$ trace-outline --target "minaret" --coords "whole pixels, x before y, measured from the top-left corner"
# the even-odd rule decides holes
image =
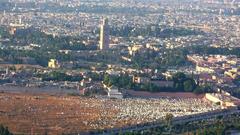
[[[102,21],[101,25],[100,26],[100,43],[99,41],[100,46],[100,50],[108,50],[109,48],[109,30],[108,19],[104,18]]]
[[[20,15],[18,22],[20,24],[22,24],[22,19]]]

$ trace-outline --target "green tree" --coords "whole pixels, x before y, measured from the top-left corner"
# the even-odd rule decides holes
[[[14,134],[10,133],[10,130],[9,132],[8,127],[4,127],[3,125],[0,125],[0,135],[12,135]]]
[[[204,91],[202,87],[198,86],[194,89],[194,91],[193,92],[197,94],[205,93],[204,92]]]
[[[183,85],[184,83],[184,91],[188,92],[192,92],[196,87],[196,84],[194,80],[193,79],[189,79],[185,81],[184,81]]]
[[[181,72],[179,72],[174,75],[173,76],[173,80],[176,82],[182,82],[187,78],[185,74]]]
[[[107,75],[104,75],[104,79],[103,82],[105,85],[110,86],[111,84],[110,83],[110,79],[109,75],[105,74]]]

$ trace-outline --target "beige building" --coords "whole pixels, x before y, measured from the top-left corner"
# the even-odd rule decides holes
[[[230,70],[224,72],[224,75],[231,77],[233,79],[235,79],[240,76],[240,70],[238,68],[234,68]]]
[[[48,67],[51,68],[59,68],[60,67],[57,60],[55,59],[50,59],[48,63]]]
[[[142,84],[140,83],[146,84],[144,83],[149,83],[150,81],[150,79],[146,77],[142,77],[134,76],[133,76],[132,80],[133,78],[133,83]]]
[[[214,70],[214,69],[209,68],[211,67],[204,66],[196,65],[196,71],[199,72],[212,73],[216,72]]]
[[[228,95],[221,93],[206,93],[205,95],[205,99],[206,99],[214,103],[218,104],[222,106],[222,108],[237,107],[240,105],[240,100],[236,98],[231,96],[232,95]]]
[[[131,56],[135,55],[135,53],[143,49],[143,46],[141,45],[134,45],[129,47],[128,48],[129,53]]]

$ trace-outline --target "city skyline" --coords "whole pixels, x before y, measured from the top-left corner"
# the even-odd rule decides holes
[[[240,0],[235,0],[0,0],[0,135],[25,134],[94,134],[153,135],[157,134],[180,135],[222,135],[234,133],[240,134],[240,24]]]

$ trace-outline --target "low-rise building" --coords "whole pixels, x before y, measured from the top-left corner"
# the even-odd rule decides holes
[[[141,77],[133,76],[133,83],[142,84],[140,83],[146,84],[144,83],[149,83],[150,82],[150,78],[145,77]]]
[[[202,73],[200,72],[213,73],[215,72],[214,69],[211,68],[207,66],[196,65],[196,71]]]
[[[108,92],[107,90],[108,96],[108,97],[113,98],[122,99],[123,98],[123,94],[120,92],[119,91],[117,87],[113,86],[111,87],[107,87]]]
[[[240,75],[240,70],[238,68],[235,68],[231,69],[227,71],[224,72],[224,75],[231,77],[233,79],[235,79],[239,77]]]
[[[205,96],[206,99],[214,103],[218,104],[222,106],[222,108],[237,107],[240,105],[240,100],[230,95],[228,95],[221,93],[206,93]]]
[[[48,67],[51,68],[59,68],[59,65],[57,60],[55,59],[50,59],[48,63]]]

